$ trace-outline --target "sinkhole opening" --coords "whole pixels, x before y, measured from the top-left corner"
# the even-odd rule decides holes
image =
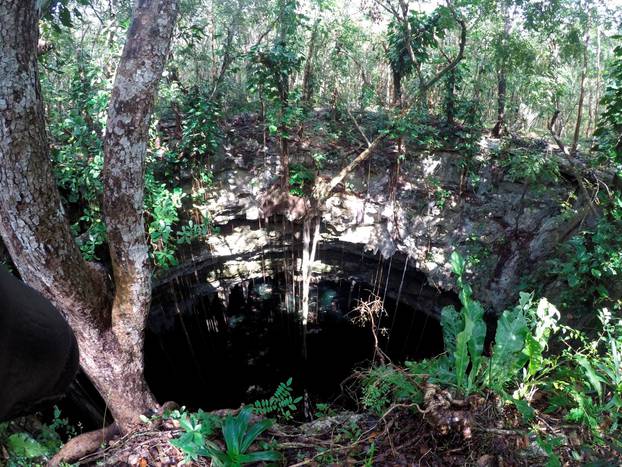
[[[310,287],[310,318],[306,334],[306,358],[304,351],[303,326],[284,273],[276,273],[270,277],[252,279],[235,285],[224,293],[200,293],[194,281],[178,281],[168,284],[157,292],[146,338],[146,377],[158,400],[174,400],[193,408],[235,407],[270,395],[279,383],[292,376],[296,389],[306,391],[314,400],[328,400],[338,395],[341,382],[358,366],[370,361],[373,357],[374,343],[370,327],[358,325],[352,322],[357,304],[374,294],[384,295],[384,314],[377,324],[381,348],[393,361],[416,360],[437,355],[443,351],[442,334],[439,322],[430,314],[395,299],[368,283],[349,280],[321,280]],[[447,303],[457,302],[457,297],[449,296]]]
[[[207,284],[205,274],[190,273],[159,285],[154,289],[145,342],[145,374],[150,387],[159,401],[174,401],[193,410],[232,407],[270,397],[279,383],[292,377],[295,394],[306,394],[311,402],[331,402],[341,393],[340,385],[356,368],[368,366],[374,354],[374,340],[369,324],[363,326],[353,323],[357,305],[373,296],[382,297],[385,312],[376,324],[381,349],[395,363],[432,357],[443,352],[442,329],[435,315],[442,306],[460,303],[454,292],[442,292],[428,286],[422,273],[413,268],[411,273],[403,274],[396,269],[397,279],[386,273],[386,280],[375,284],[349,276],[327,278],[312,284],[310,291],[310,317],[305,340],[299,312],[292,293],[291,275],[278,270],[268,276],[239,281],[234,285],[219,289]],[[100,425],[105,406],[84,375],[79,375],[63,408],[70,414],[79,412],[86,427]],[[434,301],[436,311],[422,309],[416,303],[428,304]],[[302,350],[306,340],[306,353]]]

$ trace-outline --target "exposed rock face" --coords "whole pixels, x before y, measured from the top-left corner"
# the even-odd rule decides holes
[[[451,252],[457,249],[476,265],[477,275],[471,278],[475,294],[493,312],[499,312],[515,302],[520,279],[534,270],[536,263],[551,254],[559,241],[576,227],[580,218],[576,215],[560,216],[562,204],[576,188],[562,176],[550,182],[527,183],[500,162],[496,140],[482,140],[481,151],[468,176],[462,170],[463,158],[456,152],[417,153],[408,155],[400,167],[397,182],[391,151],[383,148],[349,177],[344,191],[333,195],[324,206],[319,257],[314,266],[315,276],[339,275],[372,283],[381,257],[385,276],[390,278],[389,295],[396,296],[407,257],[408,265],[401,297],[426,312],[437,315],[442,307],[441,292],[456,289],[448,262]],[[212,166],[216,182],[202,208],[216,225],[222,226],[222,234],[208,238],[209,248],[193,258],[194,263],[213,268],[211,284],[216,287],[264,274],[276,266],[293,244],[299,251],[301,226],[280,218],[261,219],[261,200],[279,173],[278,158],[271,149],[261,147],[252,134],[242,134],[233,127],[227,154]],[[540,143],[538,156],[554,166],[563,166],[557,155],[545,143]],[[330,177],[349,159],[328,161],[321,174]],[[298,152],[299,161],[307,160],[319,149],[301,143]],[[183,269],[171,272],[168,276],[182,273]]]

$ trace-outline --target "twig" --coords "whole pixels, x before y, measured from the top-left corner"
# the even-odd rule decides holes
[[[529,434],[523,430],[503,429],[496,428],[480,427],[472,427],[477,431],[483,432],[490,433],[502,436],[508,436],[519,435],[524,436]]]

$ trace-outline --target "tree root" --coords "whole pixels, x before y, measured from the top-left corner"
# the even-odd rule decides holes
[[[60,466],[62,462],[71,463],[99,449],[102,444],[110,440],[114,436],[120,432],[115,422],[103,428],[82,434],[68,441],[52,459],[48,462],[48,467],[56,467]]]

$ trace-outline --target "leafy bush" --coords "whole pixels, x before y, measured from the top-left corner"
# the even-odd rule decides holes
[[[486,390],[494,391],[502,400],[514,405],[526,421],[533,420],[535,411],[530,402],[537,391],[541,393],[540,400],[546,401],[545,412],[558,412],[569,422],[583,424],[588,428],[597,444],[605,441],[604,435],[619,432],[622,420],[622,318],[614,316],[606,307],[598,313],[600,328],[595,334],[590,335],[559,323],[560,315],[557,309],[544,298],[535,303],[533,294],[521,293],[518,305],[500,315],[490,356],[482,355],[486,328],[483,319],[484,310],[480,303],[474,300],[470,286],[464,282],[465,261],[455,252],[451,258],[452,268],[457,277],[462,307],[459,312],[453,307],[443,308],[441,320],[446,353],[433,359],[406,363],[406,368],[384,365],[372,368],[363,380],[363,405],[377,414],[382,414],[394,403],[421,403],[424,378],[429,382],[465,395]],[[554,353],[547,353],[549,342],[553,335],[564,348]],[[559,444],[548,439],[539,439],[539,443],[545,446],[550,455]]]
[[[61,411],[55,407],[53,421],[49,424],[44,424],[37,428],[36,432],[23,430],[19,425],[14,422],[0,423],[0,463],[6,461],[6,467],[21,467],[25,466],[36,467],[43,467],[61,447],[63,442],[60,433],[62,432],[71,436],[76,434],[75,428],[70,425],[67,419],[61,418]],[[9,457],[2,457],[3,452]]]
[[[612,306],[619,309],[620,292],[618,278],[622,273],[622,197],[618,194],[613,194],[609,200],[602,200],[602,207],[606,214],[601,217],[593,229],[586,230],[573,237],[561,247],[560,256],[550,261],[551,274],[561,278],[569,287],[561,295],[563,306],[576,310],[578,305],[585,311],[589,312],[599,306]]]
[[[600,329],[595,336],[590,336],[583,332],[563,326],[561,340],[565,348],[558,357],[542,362],[542,366],[553,368],[552,375],[539,385],[550,394],[549,411],[563,410],[568,421],[583,424],[590,428],[597,441],[601,441],[603,433],[610,433],[619,430],[622,417],[622,319],[613,317],[609,309],[603,309],[598,314]]]
[[[394,403],[409,402],[421,403],[423,399],[423,395],[419,386],[419,381],[416,376],[405,370],[393,365],[380,365],[372,368],[363,381],[363,393],[362,402],[364,407],[376,414],[380,416]]]
[[[471,287],[464,281],[463,276],[466,269],[466,264],[460,255],[454,251],[451,257],[452,269],[457,278],[462,308],[459,314],[452,305],[443,309],[441,318],[446,354],[439,358],[438,381],[446,385],[453,386],[467,394],[486,387],[502,390],[527,365],[528,371],[537,371],[538,364],[551,334],[557,327],[559,313],[556,308],[545,299],[541,299],[535,307],[532,294],[521,293],[519,303],[514,309],[504,311],[498,320],[494,343],[490,357],[482,356],[486,332],[486,326],[484,320],[484,310],[480,303],[473,299]]]
[[[457,280],[462,307],[459,312],[451,305],[442,310],[441,321],[445,350],[444,354],[433,359],[406,363],[407,371],[393,366],[381,366],[371,370],[363,384],[363,404],[379,414],[393,402],[408,400],[419,403],[422,397],[420,387],[423,375],[432,383],[452,388],[465,395],[488,388],[492,389],[512,400],[505,392],[511,382],[527,385],[538,373],[549,338],[558,327],[559,311],[544,298],[534,304],[533,294],[521,293],[519,303],[514,309],[504,311],[499,319],[490,357],[483,355],[486,326],[484,319],[484,309],[480,303],[473,299],[471,286],[463,280],[467,264],[458,253],[454,252],[451,257],[452,268]]]
[[[291,193],[297,196],[305,196],[305,188],[308,186],[312,186],[315,179],[315,174],[313,170],[301,164],[292,164],[290,167],[290,177],[289,181],[290,189],[290,193]]]
[[[212,464],[216,467],[222,466],[230,467],[234,467],[246,464],[265,461],[276,461],[280,460],[281,456],[278,452],[271,450],[257,451],[249,452],[249,448],[261,434],[271,426],[272,422],[269,420],[262,420],[251,425],[252,408],[244,407],[236,417],[229,416],[225,418],[222,427],[222,431],[226,447],[226,451],[212,443],[206,444],[206,453],[212,460]]]
[[[221,133],[218,124],[218,119],[220,115],[220,110],[216,103],[210,100],[208,96],[204,96],[198,93],[193,93],[188,95],[185,101],[184,112],[182,123],[183,129],[181,142],[176,150],[183,154],[191,158],[215,153],[220,143],[221,137]]]
[[[171,444],[184,452],[187,461],[196,460],[201,456],[211,457],[213,466],[234,467],[264,461],[278,461],[281,457],[279,453],[273,450],[255,451],[249,452],[250,448],[260,435],[271,426],[272,422],[268,420],[262,420],[256,423],[251,423],[253,409],[249,407],[243,407],[237,416],[227,416],[222,423],[222,432],[226,449],[222,448],[208,438],[212,436],[214,428],[220,424],[219,418],[201,411],[194,414],[180,414],[179,421],[184,432],[179,438],[172,440]]]
[[[515,148],[511,151],[504,149],[501,164],[507,171],[507,178],[512,181],[525,183],[538,186],[546,182],[554,182],[560,178],[558,161],[548,156],[540,150],[533,150],[526,148]]]
[[[221,422],[219,418],[200,410],[195,413],[190,413],[175,411],[170,415],[170,418],[179,420],[180,426],[184,433],[178,438],[170,441],[171,445],[177,447],[184,453],[186,461],[196,461],[200,455],[205,455],[206,441],[209,436],[213,435],[215,428],[219,427]]]

